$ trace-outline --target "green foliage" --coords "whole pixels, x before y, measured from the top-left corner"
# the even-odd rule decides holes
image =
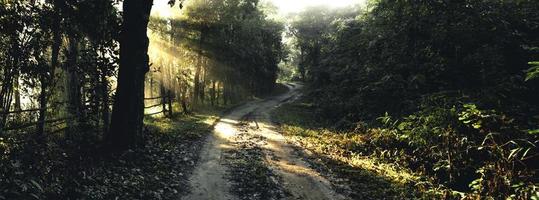
[[[539,114],[539,86],[530,79],[536,76],[536,65],[529,69],[528,60],[536,60],[536,49],[530,48],[539,42],[534,36],[539,29],[538,15],[534,8],[539,6],[538,1],[469,1],[465,2],[420,0],[416,1],[381,0],[372,2],[366,11],[342,16],[329,12],[311,13],[317,10],[306,11],[298,16],[300,23],[292,23],[293,33],[304,56],[299,59],[298,71],[303,71],[311,88],[309,96],[317,114],[337,124],[344,122],[349,125],[337,126],[351,132],[357,124],[367,124],[358,129],[369,139],[357,151],[377,156],[402,165],[431,178],[436,182],[452,189],[463,192],[463,196],[479,196],[487,198],[502,199],[521,196],[526,200],[537,192],[537,180],[532,179],[537,168],[537,136],[533,134],[539,125],[536,118]],[[522,72],[528,70],[528,77],[524,78]]]
[[[298,69],[306,68],[307,78],[321,91],[315,94],[319,99],[318,103],[328,116],[340,118],[354,112],[354,118],[374,119],[387,111],[395,115],[399,115],[415,111],[417,99],[424,95],[442,91],[469,90],[472,95],[480,90],[499,94],[530,103],[537,102],[537,95],[521,96],[522,92],[533,93],[538,91],[536,87],[525,88],[523,81],[517,80],[524,70],[529,68],[526,63],[531,59],[529,50],[524,47],[537,42],[531,36],[536,27],[536,13],[530,10],[537,2],[525,1],[518,3],[507,2],[499,3],[481,1],[464,3],[431,1],[378,1],[370,12],[362,14],[358,12],[353,15],[340,18],[335,15],[315,18],[314,14],[309,17],[298,17],[306,24],[322,23],[326,25],[317,25],[318,32],[327,34],[310,34],[314,28],[308,29],[297,23],[297,41],[316,41],[320,46],[320,55],[314,60],[307,56],[302,57],[305,64],[298,65]],[[511,34],[515,31],[524,33],[520,35]],[[497,19],[508,23],[494,23]],[[313,46],[306,54],[311,51],[318,52]],[[505,9],[514,9],[509,14]],[[457,19],[455,22],[446,19]],[[509,91],[508,87],[515,87]]]
[[[372,127],[359,122],[354,130],[327,131],[318,127],[326,127],[327,120],[313,118],[316,108],[301,106],[311,104],[306,102],[288,105],[281,109],[274,115],[287,133],[292,135],[308,148],[325,152],[321,155],[331,155],[334,159],[336,154],[332,149],[338,147],[347,159],[353,159],[353,155],[369,155],[371,159],[376,158],[413,171],[426,180],[413,179],[417,189],[427,199],[445,196],[450,199],[473,198],[477,197],[500,199],[513,198],[530,199],[539,192],[534,177],[534,164],[537,160],[537,150],[538,138],[518,128],[514,120],[499,112],[481,109],[478,105],[472,103],[452,104],[460,101],[446,101],[452,97],[436,95],[424,100],[420,111],[398,119],[386,113],[379,118],[382,128]]]
[[[223,85],[223,98],[237,102],[253,95],[264,95],[273,90],[277,79],[278,71],[278,64],[286,56],[281,41],[281,37],[284,27],[282,23],[268,18],[267,14],[263,12],[258,0],[211,1],[193,0],[187,2],[181,16],[171,18],[173,19],[153,17],[148,27],[157,34],[155,40],[157,51],[162,51],[162,46],[166,47],[166,55],[158,54],[151,59],[157,68],[173,68],[169,70],[157,71],[154,75],[166,83],[167,87],[173,89],[175,93],[181,93],[181,88],[175,82],[175,77],[180,77],[182,82],[192,83],[184,87],[196,92],[202,88],[208,87],[209,82],[218,82]],[[176,54],[187,55],[180,57],[170,56]]]
[[[490,117],[476,108],[478,107],[474,104],[465,104],[464,106],[465,110],[459,114],[459,120],[461,121],[465,124],[470,125],[475,129],[481,129],[482,125],[482,119],[488,117]]]
[[[404,169],[394,164],[381,162],[375,157],[366,156],[368,147],[365,143],[365,136],[357,132],[342,132],[327,128],[331,123],[318,117],[311,102],[303,98],[296,102],[284,105],[272,112],[272,119],[280,124],[281,131],[289,140],[302,147],[309,150],[308,155],[304,155],[313,167],[323,174],[330,174],[338,190],[342,191],[351,199],[438,199],[443,195],[435,194],[425,194],[423,190],[416,186],[417,177]],[[357,131],[367,128],[359,124]],[[379,136],[388,138],[386,133]],[[393,152],[387,152],[387,155],[393,155]],[[382,138],[378,138],[380,142],[384,143]]]
[[[529,65],[533,66],[531,68],[527,70],[527,75],[525,80],[528,81],[536,78],[539,77],[539,62],[529,62]]]
[[[448,105],[438,103],[434,105],[423,105],[420,111],[402,118],[399,122],[388,120],[383,124],[391,131],[367,131],[368,134],[378,134],[370,142],[374,147],[374,154],[387,159],[396,161],[427,175],[434,177],[443,184],[460,191],[472,190],[470,195],[489,196],[497,198],[508,198],[512,196],[532,197],[537,192],[536,183],[531,179],[534,167],[531,163],[536,162],[538,138],[519,128],[514,119],[494,110],[482,110],[476,104]],[[394,150],[408,152],[398,157],[385,157],[383,152]],[[389,119],[386,114],[382,119]]]

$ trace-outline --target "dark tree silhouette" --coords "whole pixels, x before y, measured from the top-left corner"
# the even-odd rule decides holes
[[[110,150],[123,150],[135,144],[138,138],[142,137],[142,131],[144,112],[144,79],[145,75],[149,70],[149,60],[148,53],[149,40],[147,34],[147,28],[153,0],[145,0],[141,1],[133,0],[125,0],[123,4],[123,22],[121,30],[120,43],[120,63],[118,79],[118,84],[113,108],[110,131],[107,135],[107,144]]]

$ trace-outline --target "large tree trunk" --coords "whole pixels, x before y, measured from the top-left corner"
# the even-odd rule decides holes
[[[76,132],[76,129],[79,125],[81,121],[82,115],[82,103],[81,101],[82,97],[80,89],[80,82],[77,70],[77,63],[79,48],[78,40],[71,36],[69,39],[69,45],[67,53],[67,62],[65,66],[66,73],[65,82],[65,90],[66,94],[68,119],[67,122],[67,133],[71,134]]]
[[[123,21],[120,39],[120,63],[117,88],[112,115],[111,126],[106,141],[110,151],[123,151],[136,144],[139,139],[142,138],[144,110],[144,79],[145,75],[149,70],[149,60],[148,53],[149,40],[147,34],[147,28],[153,0],[125,0],[123,3]]]
[[[44,72],[40,75],[41,89],[39,97],[39,113],[38,122],[36,128],[37,134],[41,136],[44,134],[44,130],[46,117],[46,113],[48,100],[48,94],[47,90],[49,90],[50,85],[54,76],[55,70],[58,66],[59,62],[59,55],[61,43],[62,43],[61,38],[61,33],[59,28],[61,23],[60,10],[60,0],[55,0],[54,2],[55,12],[54,19],[53,40],[51,56],[51,60],[50,69],[48,73]]]

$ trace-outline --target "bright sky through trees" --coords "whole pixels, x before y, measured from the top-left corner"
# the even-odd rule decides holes
[[[268,0],[278,7],[281,14],[285,14],[293,12],[299,12],[303,10],[304,8],[312,6],[325,5],[331,7],[343,7],[355,5],[360,4],[364,4],[366,0]]]
[[[361,5],[365,4],[366,0],[265,0],[270,2],[276,6],[279,10],[279,14],[284,15],[291,13],[297,13],[308,7],[315,6],[324,5],[330,7],[345,7],[359,4]],[[166,17],[170,17],[172,11],[167,3],[167,0],[155,0],[153,8],[154,12],[158,12],[160,16]]]

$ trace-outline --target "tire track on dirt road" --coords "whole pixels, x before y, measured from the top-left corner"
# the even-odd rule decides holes
[[[339,200],[345,198],[333,191],[330,183],[313,169],[301,157],[294,153],[294,149],[288,144],[283,136],[276,131],[274,126],[271,122],[269,112],[283,103],[297,99],[300,95],[301,84],[286,85],[290,90],[285,94],[262,100],[253,101],[234,109],[221,119],[215,126],[214,133],[207,140],[200,155],[200,160],[197,167],[190,179],[191,193],[181,199],[188,200],[234,200],[239,198],[230,192],[232,184],[227,178],[227,174],[230,170],[226,164],[228,158],[225,154],[231,150],[238,151],[235,141],[239,133],[248,134],[261,138],[266,141],[258,144],[264,153],[264,161],[277,177],[288,195],[283,199],[329,200]],[[241,120],[248,120],[247,129],[245,128],[246,124]]]

